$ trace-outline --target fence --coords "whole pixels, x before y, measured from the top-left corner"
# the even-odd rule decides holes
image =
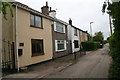
[[[13,72],[15,69],[15,59],[14,46],[14,42],[10,42],[10,41],[3,40],[2,43],[3,47],[2,45],[2,69],[3,75]]]

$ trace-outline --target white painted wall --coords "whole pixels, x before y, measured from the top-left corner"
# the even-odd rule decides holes
[[[70,25],[68,25],[67,28],[68,36],[68,40],[71,40],[72,38],[71,34],[71,30],[72,30]]]
[[[70,25],[68,25],[67,29],[68,27],[68,40],[71,40],[72,42],[72,53],[76,52],[80,50],[80,41],[79,34],[79,30],[77,30],[77,36],[74,35],[74,27],[73,27]],[[79,48],[74,48],[74,40],[78,40],[79,46]]]
[[[54,18],[56,18],[56,12],[52,11],[54,12],[50,12],[49,15],[50,16]]]

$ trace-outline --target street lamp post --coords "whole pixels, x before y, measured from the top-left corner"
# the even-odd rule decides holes
[[[92,28],[91,24],[95,22],[90,22],[90,26],[91,38],[91,42],[92,40]]]

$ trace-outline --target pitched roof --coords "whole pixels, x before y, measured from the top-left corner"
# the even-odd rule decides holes
[[[48,15],[46,15],[34,9],[33,9],[30,7],[22,3],[15,1],[16,2],[11,2],[13,6],[17,6],[17,7],[32,13],[34,13],[41,16],[51,20],[54,21],[59,22],[65,25],[70,25],[68,23],[56,18],[54,18]],[[88,34],[87,31],[84,31],[74,26],[71,26],[79,30]]]
[[[17,7],[27,11],[41,16],[51,20],[59,22],[63,24],[67,25],[69,24],[59,19],[51,17],[52,16],[46,15],[44,14],[34,9],[33,9],[30,7],[22,3],[18,2],[11,2],[13,6],[17,6]]]

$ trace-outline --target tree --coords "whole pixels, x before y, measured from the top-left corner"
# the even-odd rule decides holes
[[[94,38],[93,36],[93,41],[94,41],[98,42],[103,43],[103,38],[104,40],[103,34],[100,30],[99,32],[96,32]]]
[[[2,26],[3,28],[2,23],[2,15],[3,15],[5,20],[7,20],[7,16],[6,18],[7,12],[7,8],[9,8],[11,13],[12,18],[13,17],[13,13],[11,4],[7,2],[1,2],[0,0],[0,71],[3,71],[1,70],[2,68],[2,62],[1,64],[2,60]],[[1,73],[3,72],[0,72],[0,80],[2,76]]]
[[[88,32],[87,39],[88,37],[88,41],[92,40],[91,39],[91,37],[89,33]]]
[[[114,30],[114,34],[110,37],[109,41],[110,45],[110,51],[113,61],[110,71],[111,71],[110,74],[110,78],[118,78],[119,80],[120,76],[119,78],[120,74],[120,2],[113,2],[112,4],[108,4],[107,9],[107,13],[112,17],[113,21],[111,22],[113,22]]]
[[[7,20],[6,14],[7,16],[7,11],[6,11],[8,7],[10,9],[11,15],[13,18],[13,13],[11,4],[8,2],[1,2],[0,0],[0,9],[1,7],[0,11],[1,9],[0,14],[1,12],[6,20]]]

